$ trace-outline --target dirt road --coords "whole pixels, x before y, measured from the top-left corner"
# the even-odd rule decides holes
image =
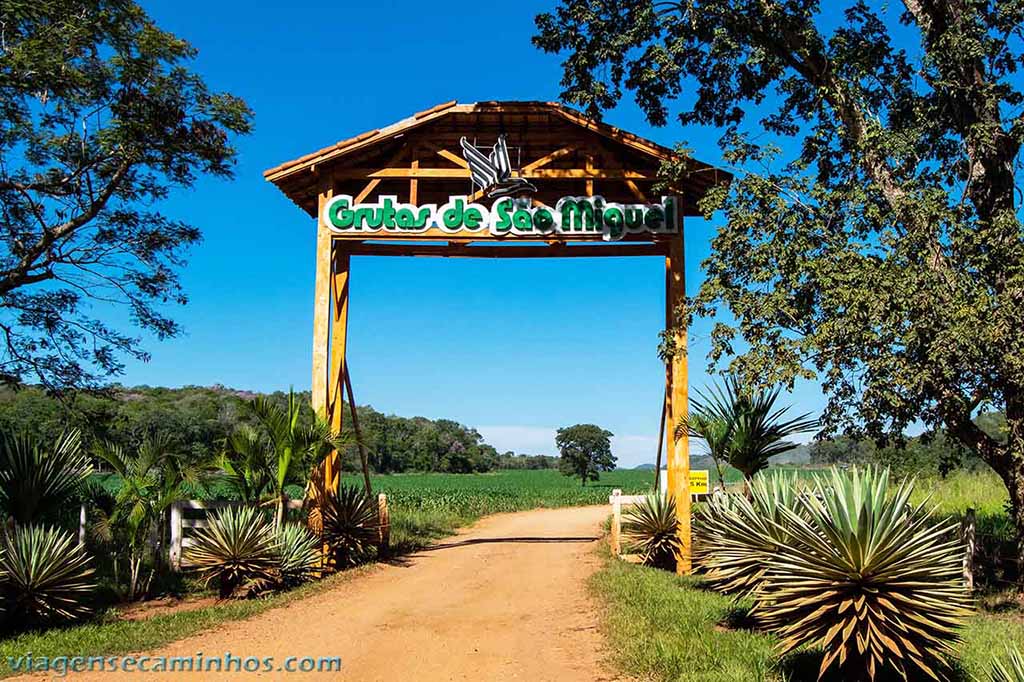
[[[595,605],[587,598],[585,582],[599,562],[593,551],[607,507],[588,507],[496,515],[426,551],[407,557],[401,565],[381,565],[362,576],[307,599],[175,643],[149,656],[218,656],[226,652],[243,659],[274,657],[274,668],[281,666],[287,657],[341,657],[341,671],[329,673],[271,672],[221,674],[212,673],[145,675],[152,679],[327,679],[357,682],[416,682],[449,681],[598,682],[618,679],[601,667],[602,644]],[[75,680],[141,679],[144,675],[106,672],[74,675]]]

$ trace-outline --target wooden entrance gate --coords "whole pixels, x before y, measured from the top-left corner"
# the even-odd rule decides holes
[[[655,256],[665,258],[666,292],[666,329],[673,330],[676,352],[666,365],[666,435],[668,487],[677,501],[682,549],[678,564],[682,574],[691,569],[689,470],[688,438],[673,439],[674,426],[687,412],[687,336],[674,317],[685,297],[683,217],[698,215],[697,203],[713,186],[730,181],[728,173],[688,159],[686,179],[655,193],[660,164],[675,158],[671,150],[551,102],[483,102],[461,105],[453,101],[423,111],[392,125],[353,137],[266,171],[264,176],[318,222],[317,233],[312,392],[313,405],[340,433],[346,392],[352,402],[346,362],[346,341],[351,257],[360,255],[501,258]],[[337,453],[323,464],[324,488],[336,485]]]

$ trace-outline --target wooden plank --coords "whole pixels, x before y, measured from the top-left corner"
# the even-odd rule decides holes
[[[646,195],[633,180],[629,179],[624,181],[637,200],[643,203],[649,203]]]
[[[469,169],[468,163],[459,155],[430,142],[423,142],[422,144],[443,158],[450,161],[463,168]]]
[[[593,242],[608,243],[600,232],[581,232],[542,234],[535,236],[505,235],[493,235],[487,229],[448,231],[435,227],[431,227],[418,232],[356,231],[337,231],[332,235],[335,240],[349,242],[379,241],[404,242],[471,241],[510,244],[553,240],[563,242]],[[667,243],[668,233],[648,233],[632,233],[625,235],[614,243],[618,244],[657,241]],[[468,201],[475,201],[471,196]]]
[[[340,434],[343,427],[343,416],[344,376],[347,370],[346,363],[347,328],[348,319],[350,259],[348,249],[336,240],[333,256],[334,266],[332,278],[332,317],[330,347],[329,398],[327,410],[327,419],[334,434]],[[324,474],[325,491],[333,490],[336,476],[340,472],[339,453],[335,450],[325,459]]]
[[[520,172],[525,173],[542,167],[561,157],[565,156],[574,152],[578,147],[574,145],[560,148],[534,161],[523,166]]]
[[[666,245],[662,243],[626,244],[617,243],[608,245],[585,244],[577,245],[510,245],[506,246],[482,245],[469,246],[442,244],[389,244],[361,243],[348,246],[348,252],[352,255],[434,257],[471,258],[534,258],[557,257],[625,257],[662,256],[666,255]]]
[[[675,427],[688,411],[688,387],[687,336],[685,328],[679,328],[676,324],[676,309],[685,300],[685,257],[681,218],[677,218],[679,222],[679,234],[670,240],[668,255],[666,259],[667,282],[666,301],[666,327],[672,335],[676,351],[668,363],[669,427],[665,430],[669,436],[667,481],[669,494],[675,498],[677,517],[679,524],[680,550],[677,556],[677,573],[688,576],[692,571],[691,505],[689,477],[689,438],[685,435],[677,440],[674,436]]]
[[[588,153],[586,156],[586,164],[585,169],[588,174],[588,176],[585,182],[585,195],[589,197],[594,196],[595,188],[594,181],[592,176],[594,159],[592,154]]]
[[[610,532],[611,553],[617,558],[621,553],[621,523],[622,513],[621,490],[614,490],[610,499],[612,506],[612,518]]]
[[[362,203],[381,182],[381,178],[372,178],[354,199],[354,203]]]
[[[379,178],[391,178],[404,179],[413,178],[436,179],[458,179],[471,177],[468,168],[420,168],[385,167],[383,168],[351,168],[339,170],[334,174],[335,179],[340,180]],[[515,175],[530,179],[604,179],[621,180],[628,179],[654,181],[658,179],[656,173],[645,172],[627,169],[602,168],[586,169],[537,168],[529,171],[524,170]]]
[[[344,381],[356,440],[360,455],[362,471],[364,479],[364,486],[367,496],[372,495],[372,488],[369,473],[368,455],[359,423],[349,370],[346,361],[346,370],[344,373]]]
[[[416,205],[418,204],[418,187],[419,181],[417,177],[414,177],[409,180],[409,203]],[[411,171],[415,173],[419,170],[420,162],[416,155],[416,151],[414,148],[413,153],[413,159],[411,162]]]
[[[322,218],[324,205],[333,197],[333,185],[327,179],[318,196],[318,221],[316,251],[316,268],[314,297],[313,356],[312,367],[311,400],[314,411],[325,417],[328,398],[327,382],[330,312],[330,300],[332,257],[332,231]]]

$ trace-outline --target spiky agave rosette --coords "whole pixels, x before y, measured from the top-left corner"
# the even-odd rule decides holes
[[[62,620],[76,620],[91,613],[90,598],[95,588],[94,573],[88,556],[72,534],[51,526],[18,526],[3,532],[0,542],[0,590],[8,617],[22,625],[32,625]]]
[[[192,539],[192,544],[185,549],[183,558],[186,568],[193,570],[209,584],[217,583],[220,598],[247,596],[265,590],[276,582],[280,561],[279,550],[271,526],[260,511],[252,507],[227,507],[212,517],[207,527],[197,530]]]
[[[991,678],[992,682],[1024,682],[1024,656],[1018,648],[1014,647],[1010,647],[1007,652],[1006,661],[997,659],[993,661],[992,667]]]
[[[718,494],[698,507],[694,522],[694,560],[699,569],[703,571],[711,587],[717,591],[743,597],[759,589],[770,557],[774,555],[779,547],[789,541],[786,518],[782,513],[783,509],[793,510],[801,491],[800,482],[796,474],[782,471],[760,473],[753,478],[748,488],[749,497],[738,494]]]
[[[361,489],[352,486],[342,485],[337,491],[326,496],[322,512],[322,538],[330,548],[332,559],[336,567],[344,567],[356,565],[369,555],[379,538],[378,508],[375,502]]]
[[[913,481],[904,481],[890,491],[888,472],[871,468],[843,473],[835,469],[815,482],[816,495],[799,497],[799,510],[780,508],[790,540],[779,545],[769,560],[761,588],[755,593],[760,623],[781,637],[780,650],[784,653],[804,645],[824,649],[819,676],[834,664],[844,671],[844,680],[874,679],[882,670],[892,671],[907,679],[920,679],[921,672],[938,681],[945,670],[964,617],[969,614],[969,598],[962,579],[962,549],[950,523],[934,523],[925,509],[926,502],[910,506]]]
[[[640,554],[642,563],[667,570],[674,568],[677,554],[680,547],[678,535],[678,522],[674,498],[656,494],[645,497],[641,502],[626,510],[623,514],[622,532],[630,550]]]
[[[320,541],[306,528],[298,524],[285,523],[277,533],[275,538],[279,557],[279,579],[282,585],[290,587],[311,579],[320,567],[321,559]]]

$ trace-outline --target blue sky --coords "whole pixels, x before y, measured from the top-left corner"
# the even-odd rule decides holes
[[[202,180],[194,190],[174,192],[163,209],[202,228],[205,241],[195,249],[183,279],[192,302],[174,313],[187,330],[179,339],[149,343],[150,363],[129,363],[121,383],[175,386],[220,384],[253,390],[308,389],[310,379],[315,223],[261,177],[263,169],[448,100],[554,100],[559,96],[560,60],[531,46],[534,15],[553,6],[554,0],[525,0],[511,5],[464,0],[425,4],[407,0],[366,3],[142,1],[159,25],[190,41],[200,51],[194,66],[214,88],[242,96],[256,112],[254,134],[238,141],[239,158],[234,181]],[[622,466],[631,466],[654,459],[664,372],[655,350],[664,315],[662,259],[585,259],[518,261],[356,258],[353,266],[349,336],[351,369],[357,401],[392,414],[452,418],[479,429],[497,448],[552,453],[554,428],[580,422],[596,422],[616,434],[614,445]],[[606,115],[608,122],[667,145],[685,139],[701,161],[720,164],[715,129],[650,128],[631,102]],[[687,289],[693,293],[702,281],[700,266],[717,222],[687,219]],[[691,331],[691,387],[703,386],[709,324],[704,320]],[[817,386],[805,384],[792,397],[799,410],[816,411],[823,402]],[[493,51],[482,64],[476,50],[481,34]]]

